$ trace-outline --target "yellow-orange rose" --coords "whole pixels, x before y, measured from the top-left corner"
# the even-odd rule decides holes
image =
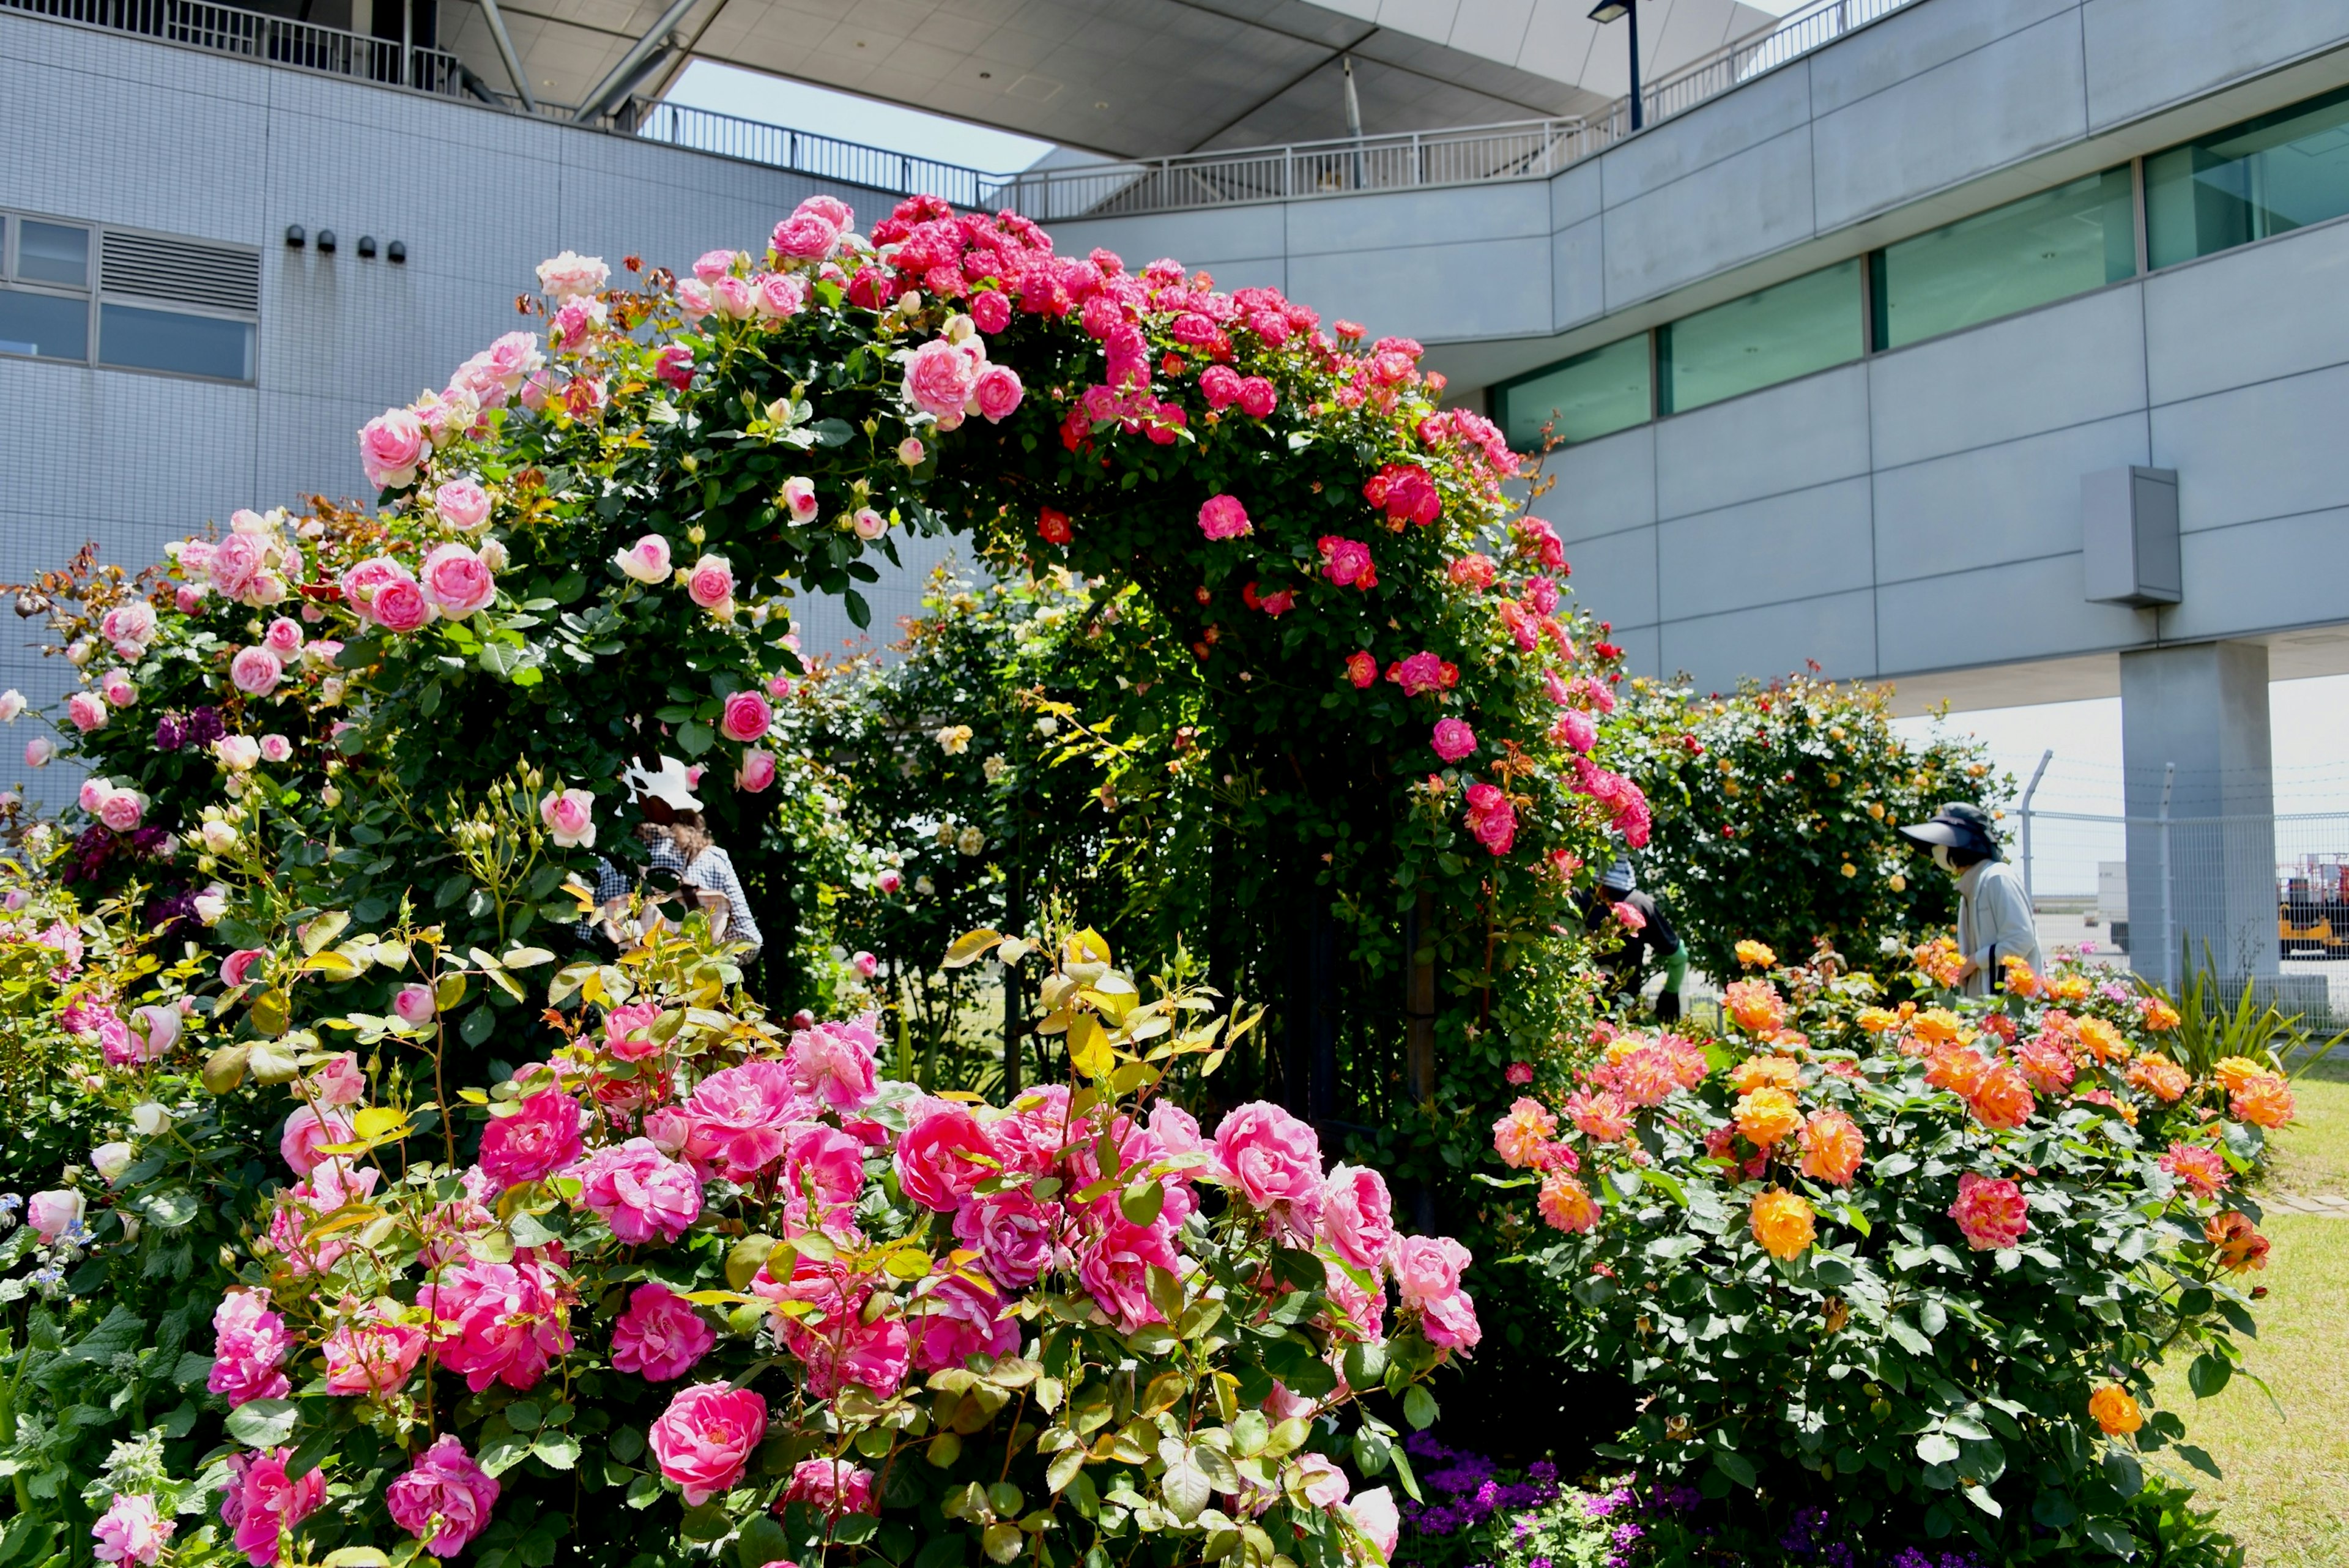
[[[1742,1096],[1736,1104],[1735,1119],[1738,1131],[1758,1147],[1767,1148],[1798,1131],[1804,1120],[1792,1096],[1783,1089],[1765,1085]]]
[[[1735,957],[1742,966],[1751,968],[1769,968],[1776,962],[1775,951],[1766,944],[1750,939],[1738,940],[1734,949]]]
[[[2294,1118],[2296,1108],[2293,1094],[2285,1080],[2272,1074],[2263,1073],[2251,1077],[2232,1096],[2230,1107],[2235,1118],[2271,1130],[2285,1126]]]
[[[1768,981],[1758,980],[1733,981],[1724,989],[1723,1002],[1731,1017],[1737,1026],[1750,1033],[1765,1037],[1775,1033],[1785,1023],[1785,1001]]]
[[[1790,1058],[1774,1055],[1750,1057],[1739,1063],[1731,1075],[1732,1085],[1743,1095],[1764,1086],[1774,1086],[1792,1091],[1798,1087],[1800,1076],[1799,1064]]]
[[[1920,1012],[1912,1020],[1911,1029],[1918,1038],[1930,1044],[1958,1043],[1971,1037],[1971,1033],[1956,1013],[1946,1009],[1936,1008]]]
[[[1764,1190],[1754,1201],[1749,1220],[1752,1235],[1764,1249],[1781,1261],[1795,1258],[1812,1247],[1816,1237],[1815,1212],[1808,1201],[1797,1194],[1775,1188]]]
[[[2127,1076],[2129,1083],[2164,1101],[2173,1103],[2181,1098],[2191,1084],[2184,1069],[2163,1055],[2150,1054],[2137,1060],[2129,1068]]]
[[[2076,1020],[2075,1030],[2077,1037],[2100,1064],[2112,1059],[2116,1054],[2126,1049],[2126,1043],[2120,1033],[2113,1024],[2100,1018],[2084,1017]]]
[[[1872,1034],[1880,1034],[1897,1028],[1900,1022],[1900,1015],[1889,1010],[1871,1006],[1861,1009],[1857,1016],[1857,1022],[1864,1031]]]
[[[2212,1069],[2215,1075],[2230,1095],[2239,1093],[2249,1081],[2269,1074],[2269,1070],[2251,1059],[2240,1056],[2231,1056],[2219,1061]]]
[[[1850,1116],[1844,1112],[1832,1110],[1813,1114],[1801,1131],[1803,1173],[1833,1185],[1846,1185],[1854,1178],[1864,1158],[1865,1141],[1863,1134]]]
[[[2138,1403],[2127,1390],[2116,1385],[2106,1385],[2097,1388],[2089,1398],[2089,1413],[2107,1436],[2121,1436],[2134,1433],[2144,1425],[2144,1417]]]
[[[2177,1028],[2181,1020],[2177,1011],[2166,1002],[2158,998],[2148,998],[2142,1003],[2142,1015],[2145,1027],[2149,1031],[2165,1032]]]

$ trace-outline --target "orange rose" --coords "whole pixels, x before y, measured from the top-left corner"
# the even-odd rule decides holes
[[[1911,1028],[1918,1038],[1930,1044],[1960,1043],[1971,1035],[1958,1014],[1945,1009],[1931,1009],[1920,1013],[1912,1020]]]
[[[2165,1056],[2155,1054],[2140,1058],[2129,1067],[2127,1076],[2129,1083],[2166,1102],[2173,1103],[2181,1098],[2190,1085],[2190,1081],[2183,1069]]]
[[[1723,1004],[1735,1024],[1749,1033],[1765,1037],[1775,1033],[1785,1023],[1785,1010],[1783,999],[1768,981],[1758,980],[1733,981],[1725,988]]]
[[[1900,1015],[1891,1011],[1872,1006],[1861,1009],[1857,1017],[1857,1022],[1865,1032],[1873,1034],[1881,1034],[1897,1028],[1900,1022]]]
[[[2075,1021],[2075,1031],[2081,1043],[2099,1063],[2106,1062],[2126,1049],[2126,1042],[2117,1029],[2106,1021],[2093,1017],[2084,1017]]]
[[[1982,1078],[1990,1070],[1990,1064],[1979,1052],[1969,1047],[1949,1044],[1933,1051],[1928,1058],[1927,1082],[1930,1086],[1949,1089],[1969,1098]]]
[[[1589,1192],[1574,1176],[1561,1171],[1554,1173],[1542,1183],[1537,1205],[1542,1219],[1554,1229],[1569,1233],[1583,1233],[1597,1226],[1602,1211]]]
[[[2219,1262],[2230,1273],[2251,1270],[2263,1270],[2271,1244],[2268,1239],[2259,1234],[2251,1220],[2240,1211],[2229,1210],[2213,1217],[2205,1226],[2205,1238],[2216,1250]]]
[[[2010,956],[2001,961],[2006,972],[2005,989],[2009,993],[2028,998],[2040,994],[2041,980],[2025,961],[2018,957]]]
[[[1748,968],[1765,969],[1773,966],[1776,961],[1775,951],[1765,944],[1754,940],[1741,940],[1735,944],[1734,954],[1740,964]]]
[[[2213,1069],[2214,1075],[2229,1094],[2240,1093],[2247,1083],[2253,1079],[2269,1074],[2270,1070],[2251,1059],[2240,1056],[2232,1056],[2218,1061]]]
[[[2176,1028],[2181,1021],[2178,1012],[2166,1002],[2158,997],[2147,997],[2140,1003],[2144,1027],[2152,1032],[2166,1032]]]
[[[1774,1086],[1792,1091],[1799,1086],[1800,1073],[1798,1064],[1785,1056],[1754,1056],[1739,1063],[1731,1075],[1731,1082],[1742,1095],[1764,1086]]]
[[[2260,1074],[2246,1082],[2231,1097],[2230,1109],[2236,1119],[2272,1130],[2292,1122],[2296,1113],[2295,1097],[2285,1080],[2272,1074]]]
[[[2092,988],[2091,981],[2083,975],[2067,975],[2048,982],[2044,988],[2047,993],[2057,1000],[2067,1002],[2076,1002],[2085,999],[2090,993]]]
[[[1816,1238],[1815,1211],[1809,1202],[1799,1195],[1773,1187],[1755,1198],[1749,1218],[1751,1231],[1756,1242],[1775,1257],[1783,1261],[1796,1258],[1811,1247]]]
[[[1792,1096],[1781,1088],[1764,1086],[1742,1096],[1736,1104],[1735,1119],[1738,1131],[1758,1147],[1766,1149],[1797,1131],[1803,1125],[1803,1118]]]
[[[1847,1184],[1859,1169],[1865,1153],[1865,1139],[1857,1124],[1845,1112],[1829,1110],[1813,1114],[1802,1129],[1800,1142],[1804,1152],[1801,1168],[1805,1174],[1837,1186]]]
[[[2106,1385],[2095,1389],[2089,1400],[2089,1413],[2107,1436],[2121,1436],[2134,1433],[2144,1425],[2144,1417],[2137,1401],[2124,1388],[2116,1385]]]
[[[1957,986],[1965,960],[1953,941],[1947,938],[1938,938],[1914,950],[1912,956],[1919,970],[1938,985],[1947,988]]]
[[[2011,1063],[2001,1062],[1988,1070],[1967,1096],[1971,1112],[1983,1126],[1993,1130],[2007,1130],[2021,1126],[2036,1107],[2032,1089],[2023,1074]]]
[[[1521,1168],[1540,1165],[1544,1148],[1557,1132],[1557,1116],[1533,1098],[1520,1096],[1494,1125],[1494,1147],[1505,1163],[1513,1168]]]

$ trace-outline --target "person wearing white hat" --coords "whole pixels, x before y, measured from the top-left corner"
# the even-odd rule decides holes
[[[665,754],[650,771],[637,759],[623,771],[622,779],[645,817],[637,832],[651,852],[647,883],[688,886],[705,897],[700,900],[728,940],[749,944],[742,963],[756,961],[764,941],[730,856],[712,840],[702,816],[703,803],[692,791],[691,771],[681,760]],[[615,912],[625,917],[633,887],[627,875],[609,860],[598,860],[596,902],[607,924]]]

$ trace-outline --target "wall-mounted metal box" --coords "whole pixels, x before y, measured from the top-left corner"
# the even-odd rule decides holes
[[[2140,607],[2179,603],[2182,595],[2177,474],[2174,470],[2133,466],[2087,473],[2082,480],[2084,561],[2087,600]]]

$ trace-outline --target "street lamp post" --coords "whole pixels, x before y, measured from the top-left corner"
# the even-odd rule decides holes
[[[1640,77],[1640,61],[1635,5],[1635,0],[1601,0],[1588,14],[1590,19],[1604,26],[1619,18],[1627,20],[1630,60],[1630,130],[1637,131],[1643,127],[1643,115]]]

